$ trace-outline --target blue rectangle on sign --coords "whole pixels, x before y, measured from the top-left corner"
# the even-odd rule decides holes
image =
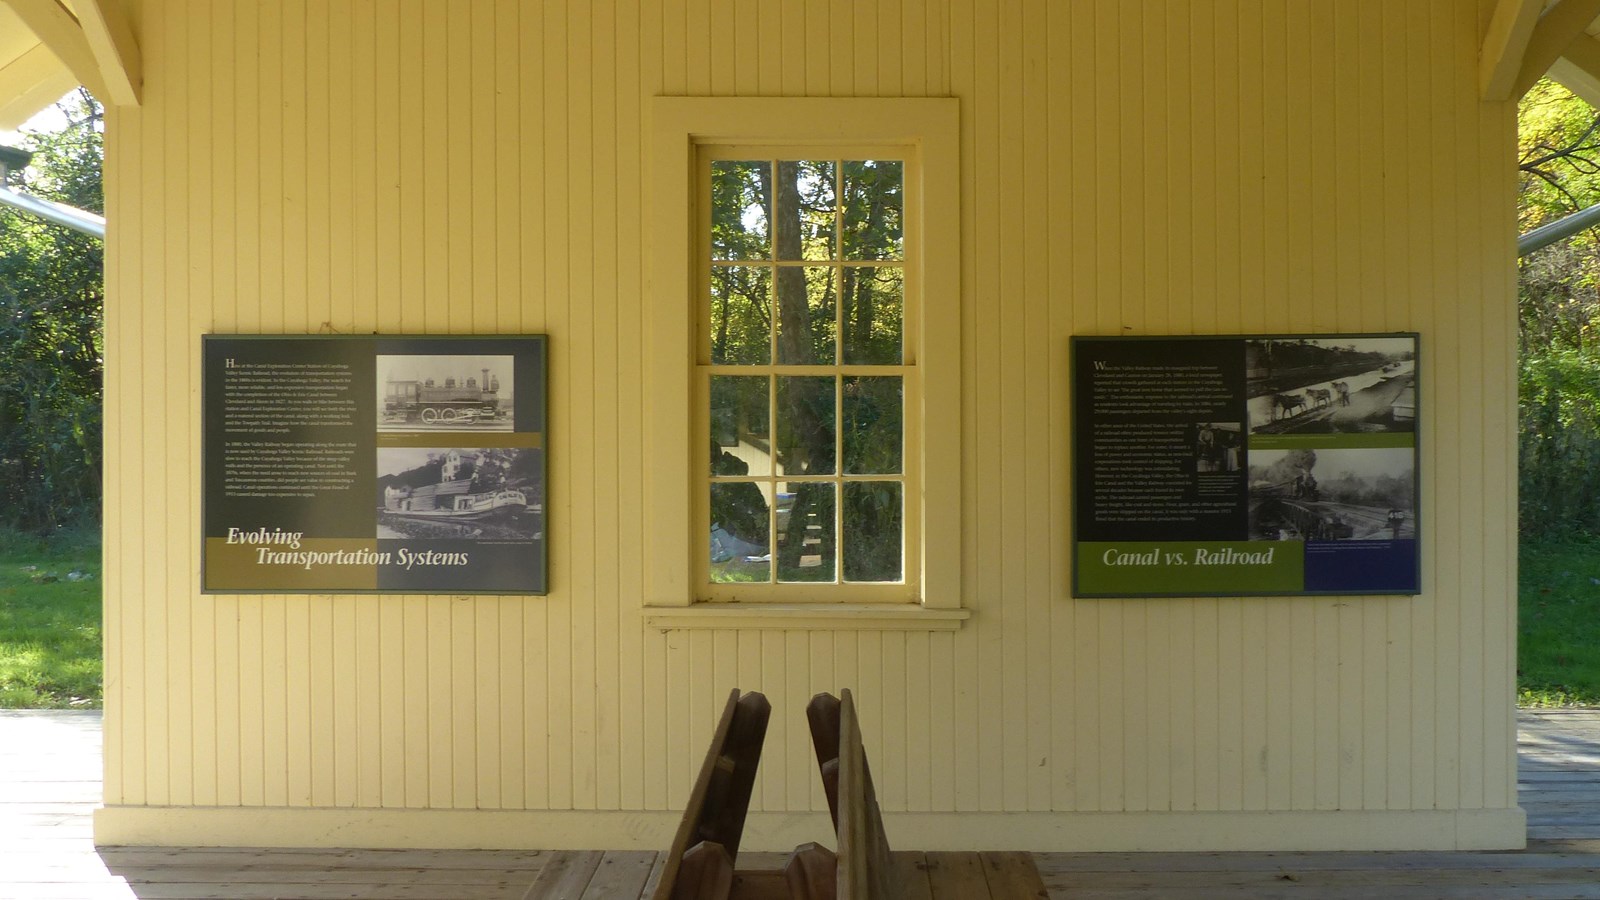
[[[1370,541],[1308,541],[1305,545],[1304,569],[1306,591],[1322,593],[1380,593],[1413,594],[1420,592],[1417,551],[1417,542],[1413,539]]]

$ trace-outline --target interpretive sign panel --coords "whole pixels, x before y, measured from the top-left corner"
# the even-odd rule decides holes
[[[1420,592],[1417,522],[1417,334],[1354,334],[1305,336],[1075,337],[1072,344],[1074,596],[1087,597],[1331,594],[1412,594]]]
[[[329,336],[207,336],[203,343],[203,591],[222,593],[449,593],[542,594],[546,592],[545,455],[546,339],[542,336]]]

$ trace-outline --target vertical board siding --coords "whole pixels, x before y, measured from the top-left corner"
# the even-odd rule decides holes
[[[874,753],[881,800],[889,811],[1093,811],[1503,808],[1515,804],[1511,719],[1515,611],[1510,109],[1476,100],[1476,47],[1487,3],[1087,2],[656,0],[644,3],[145,1],[137,16],[147,72],[143,107],[111,110],[108,164],[107,803],[128,805],[659,810],[681,806],[728,688],[765,691],[775,706],[754,801],[762,810],[821,810],[802,709],[813,692],[853,688]],[[976,614],[958,634],[653,631],[643,625],[642,520],[644,298],[649,97],[666,94],[960,97],[962,170],[963,600]],[[1423,332],[1423,596],[1074,602],[1070,597],[1070,335],[1399,330]],[[197,592],[200,334],[362,332],[550,333],[550,596],[542,598],[200,596]],[[1450,147],[1414,167],[1415,147]]]

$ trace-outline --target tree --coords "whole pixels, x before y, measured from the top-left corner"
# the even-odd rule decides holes
[[[0,521],[15,528],[49,530],[68,524],[98,521],[101,500],[103,331],[103,245],[100,240],[6,207],[0,207],[0,355],[9,376],[0,383]],[[88,93],[79,89],[59,104],[68,124],[61,131],[27,133],[34,157],[21,186],[30,193],[78,208],[102,213],[103,110]]]
[[[1518,135],[1519,195],[1519,229],[1525,231],[1600,201],[1600,117],[1590,105],[1553,81],[1542,80],[1519,102]],[[1586,240],[1593,244],[1592,233]]]
[[[1600,307],[1600,232],[1590,229],[1519,260],[1519,521],[1525,535],[1572,530],[1600,532],[1600,341],[1594,326]],[[1546,80],[1535,86],[1519,104],[1519,227],[1525,231],[1600,202],[1600,113],[1561,86]]]

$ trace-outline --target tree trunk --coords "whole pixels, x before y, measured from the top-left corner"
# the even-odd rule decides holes
[[[784,450],[783,462],[788,473],[812,472],[834,455],[832,429],[827,429],[805,387],[809,382],[791,382],[791,389],[780,393],[783,402],[778,416],[788,422],[791,438]],[[809,326],[810,315],[804,268],[797,266],[778,266],[774,278],[778,315],[777,363],[781,365],[811,365],[833,361],[816,359]],[[817,548],[825,560],[833,559],[833,504],[823,502],[817,493],[831,488],[803,484],[794,489],[795,501],[778,552],[778,571],[797,570],[807,534],[805,526],[813,512],[827,519],[822,535],[823,544]],[[795,261],[802,258],[803,220],[798,180],[801,166],[795,161],[778,161],[776,176],[776,201],[773,220],[776,260]]]

